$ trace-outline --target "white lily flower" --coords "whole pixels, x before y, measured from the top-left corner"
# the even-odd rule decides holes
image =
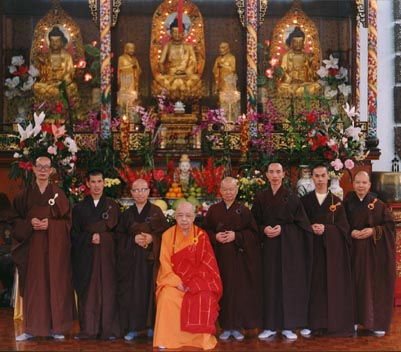
[[[64,143],[68,148],[69,152],[71,152],[73,154],[77,153],[78,149],[77,145],[75,141],[75,140],[68,136],[65,139]]]
[[[27,80],[24,82],[22,87],[21,88],[22,91],[27,91],[31,90],[32,87],[35,82],[35,81],[30,75]]]
[[[18,159],[22,157],[22,155],[17,152],[16,151],[13,155],[13,158]]]
[[[348,77],[348,70],[346,68],[342,67],[340,67],[339,72],[335,77],[336,78],[340,80]]]
[[[324,92],[324,94],[325,98],[329,99],[333,98],[337,96],[337,91],[336,89],[332,89],[330,86],[326,86]]]
[[[33,65],[30,65],[28,72],[30,76],[34,77],[38,77],[40,73],[38,69]]]
[[[24,64],[25,61],[24,60],[22,55],[18,55],[20,56],[13,56],[11,60],[11,64],[15,66],[19,66]]]
[[[331,55],[330,54],[329,60],[323,60],[323,62],[325,65],[327,69],[334,68],[334,69],[338,69],[338,58],[335,58]]]
[[[346,135],[349,135],[347,136],[352,137],[353,141],[359,141],[359,136],[361,132],[361,128],[352,126],[349,126],[345,131]]]
[[[9,72],[12,74],[17,71],[17,70],[16,66],[12,65],[10,65],[9,67],[8,65]]]
[[[35,126],[33,130],[33,135],[34,137],[38,135],[41,131],[41,125],[45,118],[45,113],[42,111],[38,116],[36,112],[35,111],[34,116]]]
[[[317,74],[320,76],[318,77],[324,78],[328,76],[328,72],[329,72],[327,68],[323,66],[321,66],[319,70],[318,69]]]
[[[30,138],[33,133],[33,127],[31,123],[29,123],[29,124],[24,131],[23,127],[19,124],[17,125],[19,134],[20,134],[20,141],[23,141],[29,138]]]
[[[6,79],[5,82],[5,86],[9,89],[13,89],[17,87],[17,86],[20,82],[20,77],[16,76],[15,77]]]
[[[339,90],[341,94],[343,94],[346,99],[351,93],[351,86],[349,85],[347,85],[343,83],[344,84],[342,84],[338,86],[338,90]]]
[[[354,106],[350,107],[350,106],[347,101],[346,106],[343,106],[343,108],[349,118],[353,121],[353,118],[359,116],[358,112],[356,112],[356,107]]]

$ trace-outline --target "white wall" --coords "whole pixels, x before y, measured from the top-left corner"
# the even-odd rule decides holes
[[[378,99],[377,103],[378,107],[378,130],[377,136],[379,139],[379,147],[381,150],[381,156],[379,160],[373,162],[373,171],[391,171],[391,161],[394,156],[394,104],[393,89],[395,80],[394,75],[394,59],[395,55],[394,48],[394,27],[393,0],[377,0],[378,8],[378,82]]]

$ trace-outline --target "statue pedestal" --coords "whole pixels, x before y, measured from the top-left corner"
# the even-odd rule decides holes
[[[161,149],[180,150],[195,149],[201,149],[201,138],[200,131],[195,134],[194,131],[196,127],[198,119],[197,114],[179,114],[175,113],[173,114],[162,114],[160,117],[161,124],[159,138],[158,148]]]

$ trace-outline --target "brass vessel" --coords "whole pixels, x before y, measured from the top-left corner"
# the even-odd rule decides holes
[[[371,191],[377,194],[380,199],[385,202],[401,202],[401,172],[373,172],[371,178],[372,187],[371,185]]]

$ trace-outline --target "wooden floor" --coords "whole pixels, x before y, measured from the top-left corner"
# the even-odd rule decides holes
[[[295,342],[289,342],[279,335],[267,341],[259,341],[256,336],[258,331],[248,331],[244,341],[240,342],[235,341],[219,342],[214,351],[401,351],[401,307],[396,307],[393,322],[390,332],[384,337],[374,337],[367,331],[361,331],[353,337],[345,338],[312,337],[308,338],[299,337]],[[63,341],[58,341],[48,338],[38,338],[24,342],[15,342],[15,336],[23,332],[23,323],[19,321],[14,322],[12,318],[12,310],[7,308],[0,308],[0,351],[123,351],[153,351],[152,340],[142,336],[131,342],[127,342],[121,339],[110,341],[91,340],[87,341],[77,341],[72,338],[79,331],[76,324]],[[195,349],[185,348],[187,352]]]

